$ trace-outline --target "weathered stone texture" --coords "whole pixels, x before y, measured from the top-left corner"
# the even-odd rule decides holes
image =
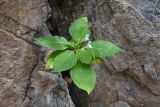
[[[48,73],[41,70],[36,70],[33,74],[32,72],[31,84],[28,90],[28,94],[23,104],[23,107],[57,107],[75,107],[69,95],[69,94],[66,82],[63,80],[60,74],[53,74],[48,72]]]
[[[117,101],[119,102],[114,103],[108,107],[130,107],[127,103],[122,101]]]
[[[25,98],[27,86],[28,86],[28,82],[29,76],[35,63],[36,57],[35,53],[33,51],[32,45],[29,44],[22,40],[17,38],[13,35],[1,29],[0,30],[0,106],[3,107],[16,107],[14,106],[20,107],[18,106],[22,103],[24,98]]]
[[[28,1],[24,0],[5,0],[4,5],[5,9],[6,17],[8,17],[20,23],[21,24],[26,26],[34,30],[40,29],[42,26],[43,22],[47,20],[49,14],[48,13],[50,10],[49,6],[47,2],[47,0],[26,0]]]
[[[50,9],[49,5],[46,0],[27,0],[5,0],[0,3],[0,27],[5,30],[14,34],[17,36],[27,39],[31,40],[32,36],[34,35],[36,31],[42,29],[42,28],[44,25],[45,21],[49,18],[50,14]]]
[[[75,107],[69,95],[67,85],[61,76],[55,74],[47,73],[46,74],[45,70],[35,69],[39,66],[44,69],[44,63],[42,66],[41,64],[46,56],[42,55],[45,53],[46,49],[41,48],[33,43],[33,37],[38,31],[42,35],[46,34],[50,34],[46,26],[45,21],[49,18],[50,14],[50,8],[47,0],[1,0],[0,3],[0,107],[58,107]],[[47,74],[50,77],[46,77]]]

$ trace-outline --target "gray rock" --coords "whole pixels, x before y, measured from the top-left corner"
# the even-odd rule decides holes
[[[28,95],[25,100],[23,104],[23,107],[75,107],[69,95],[69,94],[66,82],[63,80],[60,74],[54,74],[40,70],[39,71],[39,66],[32,74],[31,80],[31,84],[28,91]]]
[[[109,107],[132,107],[130,106],[126,103],[127,102],[122,101],[119,101],[115,103],[110,105]]]

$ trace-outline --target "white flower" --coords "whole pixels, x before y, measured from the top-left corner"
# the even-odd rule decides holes
[[[87,48],[92,48],[91,44],[86,45],[89,47]]]
[[[85,39],[85,41],[88,41],[89,39],[89,34],[86,34]]]
[[[85,37],[89,37],[89,33],[88,35],[87,33]]]
[[[91,43],[90,39],[85,47],[86,48],[92,48]]]
[[[88,44],[91,44],[91,41],[88,41]]]

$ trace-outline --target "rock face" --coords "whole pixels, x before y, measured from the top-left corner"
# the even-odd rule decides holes
[[[23,107],[75,107],[69,95],[69,94],[66,82],[63,80],[62,79],[61,75],[51,74],[53,73],[47,73],[42,70],[38,69],[40,70],[36,70],[33,74],[32,72],[31,84],[28,91],[29,91],[27,96],[23,104],[22,103]]]
[[[53,74],[45,72],[44,65],[44,60],[46,56],[44,55],[47,51],[47,50],[36,45],[33,40],[33,36],[38,33],[42,35],[45,34],[50,34],[46,26],[45,21],[49,18],[50,8],[47,0],[26,0],[1,0],[0,3],[0,107],[74,107],[74,105],[69,95],[69,94],[66,82],[62,79],[61,75]]]
[[[99,18],[103,20],[97,20],[97,23],[93,26],[98,29],[95,35],[97,35],[96,38],[108,39],[125,49],[125,52],[115,57],[109,58],[104,61],[107,68],[111,75],[103,81],[101,78],[104,77],[100,74],[102,77],[98,78],[97,88],[96,87],[95,91],[92,96],[98,96],[96,90],[101,90],[99,84],[102,84],[101,87],[106,87],[103,89],[108,91],[106,92],[104,91],[100,92],[101,97],[106,97],[106,99],[101,99],[106,103],[103,105],[107,105],[113,102],[120,100],[126,101],[130,105],[134,107],[138,107],[142,106],[147,107],[156,107],[159,105],[160,97],[160,86],[159,88],[160,82],[159,72],[160,73],[159,65],[160,51],[158,47],[160,46],[159,41],[160,35],[159,31],[155,25],[155,20],[159,20],[158,16],[154,15],[154,21],[149,21],[147,17],[138,10],[139,5],[135,8],[131,3],[125,1],[117,0],[115,1],[113,0],[108,3],[112,12],[114,13],[112,17],[107,23],[105,18]],[[114,101],[110,101],[109,96],[115,95]],[[101,67],[97,67],[99,68],[98,72],[102,71]],[[103,17],[103,13],[99,16]],[[91,103],[93,99],[91,96]],[[106,21],[106,25],[104,24]],[[147,14],[149,13],[144,13]]]
[[[36,56],[31,45],[22,40],[17,38],[13,35],[1,29],[0,30],[0,60],[0,87],[1,85],[0,92],[0,106],[3,107],[13,107],[17,106],[17,107],[22,103],[24,98],[25,98],[27,85],[28,83],[29,76],[35,63]]]

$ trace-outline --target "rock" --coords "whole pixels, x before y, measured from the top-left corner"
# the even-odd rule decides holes
[[[43,60],[48,56],[43,55],[47,51],[46,48],[41,48],[33,42],[33,36],[37,36],[38,33],[42,36],[52,34],[49,32],[45,22],[49,18],[50,14],[50,8],[47,0],[27,0],[29,1],[22,0],[18,1],[10,0],[1,0],[0,3],[0,62],[0,107],[59,107],[75,107],[70,97],[67,86],[66,82],[62,79],[61,75],[53,74],[45,72]]]
[[[3,107],[20,107],[26,95],[26,91],[29,81],[31,71],[32,73],[32,68],[34,67],[36,59],[36,56],[33,50],[33,49],[32,45],[29,44],[23,40],[16,38],[15,35],[1,29],[0,30],[0,60],[0,91],[0,106]]]
[[[31,83],[28,87],[27,91],[27,95],[22,105],[24,107],[75,107],[74,103],[73,103],[68,90],[67,84],[62,78],[61,74],[52,73],[52,71],[51,70],[47,70],[46,71],[45,66],[47,59],[48,55],[54,50],[47,49],[46,47],[39,47],[37,48],[38,58],[38,62],[33,71],[31,75],[30,82]],[[47,26],[44,25],[42,29],[38,32],[36,33],[40,36],[49,36],[44,34],[51,34],[48,30]]]
[[[9,0],[6,0],[1,3],[0,4],[0,16],[1,14],[0,21],[0,28],[1,28],[9,32],[10,32],[15,35],[28,40],[30,41],[32,40],[32,36],[37,32],[35,31],[42,29],[45,24],[45,21],[49,18],[50,14],[50,8],[48,3],[47,0],[41,0],[33,1],[35,0],[30,0],[26,2],[25,0],[22,0],[18,2],[13,1]]]
[[[33,74],[32,72],[31,83],[31,84],[28,91],[28,98],[27,96],[23,104],[23,107],[75,107],[69,95],[69,94],[66,82],[63,80],[60,74],[54,74],[47,72],[41,71],[43,70],[38,70],[40,68],[35,68],[37,69]]]
[[[49,16],[50,8],[48,4],[47,0],[35,0],[37,1],[31,0],[27,0],[29,1],[23,0],[19,1],[15,2],[17,1],[6,0],[5,2],[4,0],[4,5],[8,7],[5,7],[6,18],[7,17],[13,20],[14,20],[19,23],[31,29],[35,30],[40,29],[43,23],[47,20]]]
[[[99,31],[95,34],[93,35],[98,35],[97,38],[106,38],[112,41],[126,50],[126,52],[125,52],[120,55],[110,58],[106,59],[105,62],[108,69],[111,70],[110,72],[115,74],[122,71],[130,76],[137,82],[141,84],[141,86],[133,86],[136,87],[145,87],[151,91],[151,94],[148,90],[148,95],[149,93],[153,96],[148,99],[154,99],[154,97],[158,98],[159,100],[160,90],[159,92],[160,89],[159,84],[160,86],[159,75],[159,63],[159,51],[158,47],[160,46],[158,42],[157,41],[159,37],[160,37],[156,30],[152,31],[151,29],[155,29],[153,24],[154,23],[150,22],[143,18],[143,17],[133,6],[127,2],[119,0],[112,0],[109,4],[111,8],[114,13],[114,16],[106,26],[104,24],[103,18],[100,18],[103,20],[99,21],[98,19],[98,23],[102,26],[104,25],[105,26],[100,28],[100,26],[94,24],[96,28],[98,27]],[[136,100],[140,101],[141,103],[133,105],[136,106],[141,105],[143,99],[148,98],[146,94],[142,94],[143,93],[142,89],[139,90],[141,94],[143,95],[141,95],[137,93],[139,91],[137,90],[132,90],[133,88],[129,89],[136,93],[134,96],[135,96]],[[118,93],[119,99],[121,95],[126,96],[131,96],[127,94],[125,94],[125,90],[124,87],[122,91],[123,93]],[[138,98],[137,100],[136,96],[137,98],[139,95],[144,97],[142,99]],[[153,105],[158,105],[156,101],[155,102],[152,100]],[[154,39],[153,41],[148,38],[158,38]],[[157,97],[153,94],[159,95]],[[129,102],[128,100],[129,103],[133,103],[134,101]],[[99,72],[103,70],[97,70]],[[126,78],[123,75],[122,78]],[[145,106],[149,107],[149,104]],[[133,101],[134,97],[131,98]],[[103,14],[99,16],[103,16]],[[113,36],[109,36],[109,35],[113,35]],[[114,77],[117,78],[119,77]],[[118,90],[120,89],[115,89]]]
[[[150,107],[151,104],[153,107],[157,107],[159,103],[158,102],[160,99],[160,97],[150,93],[150,91],[140,84],[136,84],[138,83],[131,77],[124,73],[119,73],[111,74],[113,73],[106,68],[108,67],[104,64],[101,65],[95,65],[94,67],[97,72],[97,80],[96,87],[89,97],[89,107],[97,107],[99,104],[101,107],[105,107],[116,102],[120,100],[124,101],[130,105],[132,107],[139,107],[143,105],[145,105],[145,107]],[[105,71],[110,71],[108,72]],[[146,104],[147,103],[149,104]]]
[[[118,92],[114,86],[115,85],[117,81],[115,83],[116,78],[118,79],[119,77],[114,78],[114,77],[112,78],[111,74],[105,71],[107,70],[104,64],[102,65],[95,65],[94,67],[97,72],[96,75],[97,73],[97,79],[96,86],[94,90],[89,97],[89,107],[97,107],[99,105],[101,107],[105,107],[110,105],[108,104],[111,104],[117,101],[118,101]]]
[[[117,30],[122,36],[122,38],[126,38],[130,44],[130,45],[127,49],[131,48],[130,49],[130,51],[134,52],[137,56],[132,55],[132,59],[125,62],[128,63],[128,67],[126,69],[128,68],[128,74],[134,77],[136,76],[137,77],[137,81],[141,83],[147,87],[155,94],[156,94],[160,95],[160,91],[158,91],[160,88],[160,87],[157,87],[159,83],[160,85],[159,76],[159,70],[150,70],[153,69],[159,69],[159,67],[153,64],[158,63],[159,63],[159,60],[157,59],[159,56],[159,49],[155,47],[159,46],[159,43],[155,41],[158,41],[156,40],[151,40],[148,38],[152,38],[156,37],[158,39],[160,36],[159,34],[157,34],[150,29],[154,29],[153,23],[149,22],[144,19],[143,18],[140,13],[136,12],[138,11],[131,5],[123,5],[126,3],[127,4],[126,2],[123,3],[119,2],[119,4],[117,4],[113,2],[111,5],[114,10],[115,11],[120,9],[120,3],[121,5],[123,13],[121,12],[119,12],[115,13],[115,22],[116,20],[115,26],[116,24],[115,30]],[[149,67],[150,66],[146,67],[146,65],[150,64],[151,62],[153,65]],[[130,55],[126,55],[124,56],[128,56]],[[127,54],[127,53],[128,52],[124,53]],[[146,73],[149,72],[151,73]]]
[[[110,105],[109,107],[132,107],[130,106],[126,103],[127,102],[122,101],[119,101],[115,103]]]

